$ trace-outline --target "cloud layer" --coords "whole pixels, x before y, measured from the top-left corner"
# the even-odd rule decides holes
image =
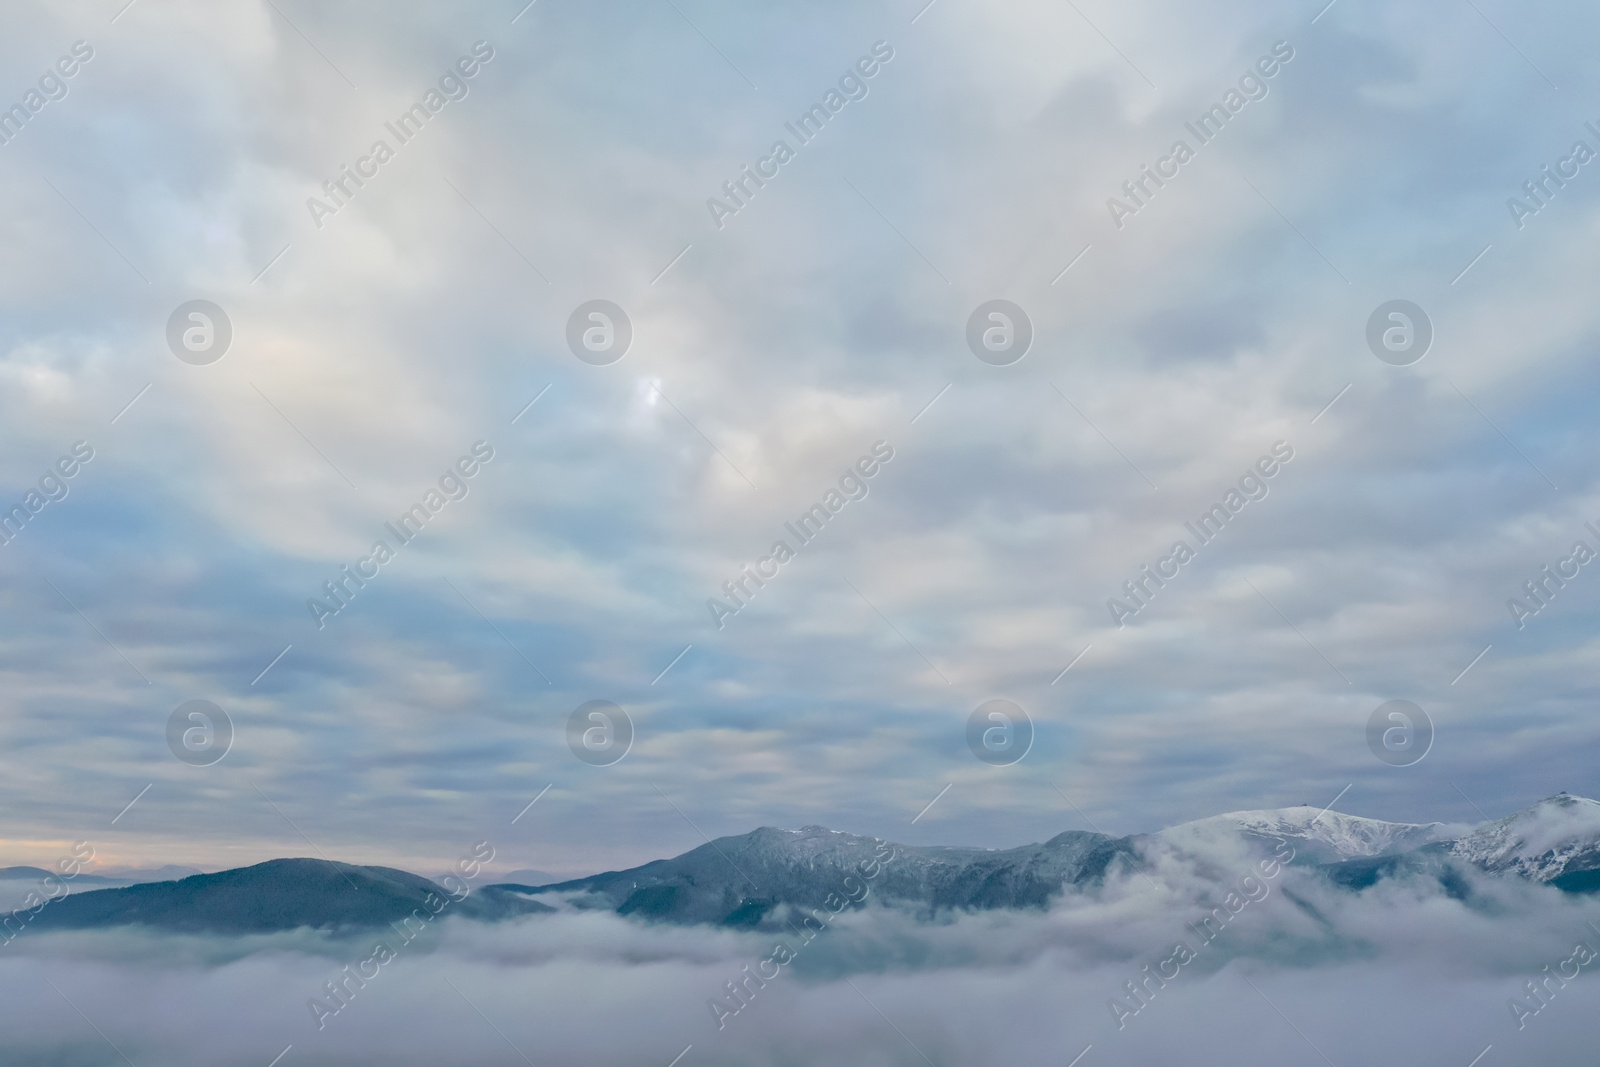
[[[11,1048],[50,1063],[105,1062],[107,1040],[136,1063],[262,1064],[292,1045],[292,1062],[308,1064],[561,1063],[667,1062],[692,1044],[691,1062],[710,1064],[1040,1062],[1067,1062],[1090,1045],[1094,1062],[1359,1063],[1378,1058],[1463,1064],[1492,1044],[1497,1062],[1583,1063],[1589,1054],[1587,970],[1564,984],[1552,979],[1541,1011],[1519,1021],[1507,1006],[1513,997],[1534,1004],[1522,985],[1570,956],[1577,941],[1595,945],[1596,905],[1516,880],[1475,879],[1470,904],[1422,884],[1387,883],[1359,896],[1333,892],[1295,867],[1260,878],[1259,857],[1215,847],[1201,856],[1168,853],[1140,874],[1041,912],[970,913],[930,924],[879,906],[848,914],[813,938],[646,925],[603,913],[563,913],[492,927],[448,919],[407,945],[390,932],[337,940],[307,933],[227,940],[118,933],[23,935],[6,947],[0,970]],[[308,1004],[336,1005],[325,989],[383,939],[395,954],[364,983],[346,982],[339,1011],[319,1016]],[[1206,936],[1196,928],[1248,876],[1252,901]],[[781,940],[794,952],[778,972],[760,966]],[[1178,941],[1190,947],[1192,962],[1162,968]],[[743,985],[743,1005],[728,992],[751,972],[768,978]],[[1139,983],[1143,1005],[1126,991]]]

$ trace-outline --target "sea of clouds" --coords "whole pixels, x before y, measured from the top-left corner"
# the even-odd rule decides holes
[[[1492,1045],[1482,1063],[1590,1064],[1593,1056],[1592,1013],[1600,982],[1586,973],[1552,990],[1544,1009],[1520,1028],[1507,1002],[1581,940],[1596,945],[1600,903],[1515,879],[1476,877],[1463,900],[1428,882],[1386,881],[1360,895],[1333,889],[1305,868],[1286,868],[1204,947],[1188,924],[1207,914],[1260,858],[1241,849],[1236,854],[1163,852],[1095,892],[1065,895],[1048,911],[962,913],[930,923],[879,905],[841,916],[719,1029],[707,1002],[790,935],[651,924],[576,908],[495,926],[447,918],[404,950],[319,1030],[307,1001],[382,934],[337,937],[306,931],[243,938],[177,937],[136,930],[27,934],[0,953],[1,1042],[8,1061],[72,1066],[111,1063],[263,1067],[289,1045],[281,1065],[667,1064],[689,1046],[684,1065],[1071,1063],[1151,1064],[1465,1064]],[[1143,967],[1167,957],[1179,939],[1197,948],[1196,959],[1121,1025],[1107,1005]]]

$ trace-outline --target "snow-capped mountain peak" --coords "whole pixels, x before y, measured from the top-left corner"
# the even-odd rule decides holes
[[[1505,818],[1488,822],[1455,843],[1452,853],[1490,872],[1511,870],[1544,883],[1572,870],[1589,870],[1600,866],[1600,802],[1562,792]]]

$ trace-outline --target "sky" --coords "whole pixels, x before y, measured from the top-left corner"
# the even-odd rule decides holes
[[[1583,5],[1302,3],[812,3],[773,8],[696,0],[374,3],[70,0],[8,4],[0,34],[0,104],[23,108],[0,152],[0,508],[29,512],[0,550],[0,861],[47,864],[87,840],[101,865],[229,867],[290,854],[438,870],[486,839],[506,866],[575,874],[636,864],[760,826],[824,825],[899,841],[1008,847],[1074,829],[1139,833],[1224,811],[1304,804],[1408,822],[1494,819],[1560,790],[1593,796],[1599,582],[1573,545],[1600,551],[1591,350],[1600,320],[1589,297],[1600,173],[1573,145],[1599,152],[1594,10]],[[989,700],[1012,701],[1032,723],[1027,755],[1000,766],[968,747],[969,719]],[[1412,701],[1433,726],[1424,758],[1397,766],[1369,745],[1369,722],[1388,700]],[[1021,359],[978,358],[968,320],[994,299],[1022,309],[1033,337]],[[592,700],[621,707],[633,739],[615,763],[573,746]],[[808,544],[786,529],[877,449],[875,468]],[[1135,614],[1123,589],[1183,539],[1194,551]],[[1396,300],[1426,316],[1402,357],[1368,341]],[[595,300],[627,316],[604,354],[582,348]],[[212,703],[231,725],[185,750],[188,710]],[[1207,544],[1187,529],[1244,480],[1226,526]],[[742,606],[723,592],[744,567],[778,567]],[[386,528],[432,493],[439,506],[408,542]],[[344,566],[371,575],[341,607],[323,591]],[[1523,591],[1547,564],[1571,575],[1538,602]],[[1189,129],[1216,104],[1229,119],[1213,137]],[[790,131],[815,104],[830,115],[820,134]],[[418,103],[421,131],[391,128]]]

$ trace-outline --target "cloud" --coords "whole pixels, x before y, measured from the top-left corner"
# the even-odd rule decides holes
[[[12,230],[0,253],[5,500],[79,437],[95,441],[96,463],[1,554],[1,799],[23,841],[83,837],[127,862],[223,865],[306,851],[433,870],[463,841],[489,837],[520,864],[573,871],[636,863],[755,825],[824,823],[919,840],[1014,845],[1081,824],[1052,783],[1108,831],[1139,832],[1212,811],[1346,799],[1362,813],[1421,821],[1471,818],[1590,781],[1593,592],[1580,580],[1520,632],[1503,603],[1600,514],[1588,467],[1595,317],[1582,285],[1595,214],[1580,177],[1518,231],[1503,201],[1584,132],[1540,74],[1577,100],[1593,77],[1576,45],[1594,14],[1569,4],[1535,16],[1487,9],[1524,55],[1471,12],[1330,9],[1321,19],[1215,0],[1183,10],[1014,4],[998,17],[939,3],[915,22],[897,5],[776,12],[716,3],[498,12],[460,3],[414,11],[136,4],[113,23],[96,5],[21,5],[5,67],[30,72],[82,37],[97,57],[2,153]],[[713,629],[704,602],[875,439],[898,450],[875,487],[725,630]],[[478,438],[494,441],[496,463],[325,632],[304,603]],[[1133,625],[1116,628],[1104,602],[1279,439],[1297,460]],[[880,38],[896,57],[782,174],[719,232],[703,201]],[[1119,231],[1105,204],[1278,39],[1296,53],[1256,100]],[[481,38],[496,56],[340,213],[316,229],[304,203]],[[1001,694],[1026,706],[1040,728],[1034,753],[1014,769],[975,765],[960,739],[971,708]],[[1440,731],[1434,753],[1403,775],[1371,758],[1363,732],[1373,707],[1402,695],[1424,704]],[[572,759],[562,732],[571,709],[597,697],[627,706],[641,728],[635,752],[605,771]],[[189,698],[214,699],[236,719],[235,751],[203,772],[167,759],[165,717]],[[1371,309],[1400,295],[1423,303],[1438,329],[1434,352],[1411,369],[1378,363],[1361,340]],[[961,339],[970,308],[1002,294],[1030,311],[1038,340],[1013,368],[979,364]],[[198,296],[221,303],[236,328],[232,351],[208,368],[179,363],[164,348],[166,315]],[[600,296],[628,309],[636,340],[617,365],[581,365],[564,347],[571,309]],[[10,862],[51,862],[49,849],[18,847]],[[949,781],[958,784],[914,827],[909,820]],[[547,783],[552,792],[513,827],[510,820]]]
[[[154,936],[127,931],[21,935],[0,955],[0,993],[24,1026],[9,1028],[8,1051],[66,1063],[108,1054],[84,1016],[131,1058],[185,1065],[265,1062],[292,1043],[297,1063],[424,1064],[450,1058],[519,1063],[508,1042],[534,1062],[668,1061],[691,1043],[696,1063],[779,1064],[804,1056],[884,1063],[937,1062],[1070,1060],[1086,1046],[1135,1064],[1178,1055],[1261,1065],[1316,1058],[1308,1042],[1339,1064],[1392,1054],[1416,1061],[1476,1055],[1487,1043],[1529,1062],[1576,1063],[1587,1048],[1582,971],[1520,1030],[1506,1002],[1583,940],[1595,944],[1596,903],[1515,879],[1475,878],[1466,900],[1426,883],[1387,882],[1359,895],[1332,890],[1302,868],[1285,869],[1205,943],[1193,928],[1260,857],[1216,846],[1204,853],[1174,854],[1095,893],[1067,896],[1048,911],[963,913],[929,923],[881,906],[847,914],[814,938],[637,923],[606,913],[568,911],[493,927],[448,919],[407,946],[390,932],[339,939],[306,932],[236,939]],[[381,939],[399,949],[319,1030],[309,998],[332,1004],[323,988]],[[1125,990],[1183,940],[1196,958],[1164,984],[1146,983],[1147,1003],[1119,1021],[1108,1002],[1136,1003]],[[790,944],[795,959],[762,985],[749,983],[741,1010],[718,1020],[707,1000],[736,1005],[725,988],[772,954],[775,940]]]

